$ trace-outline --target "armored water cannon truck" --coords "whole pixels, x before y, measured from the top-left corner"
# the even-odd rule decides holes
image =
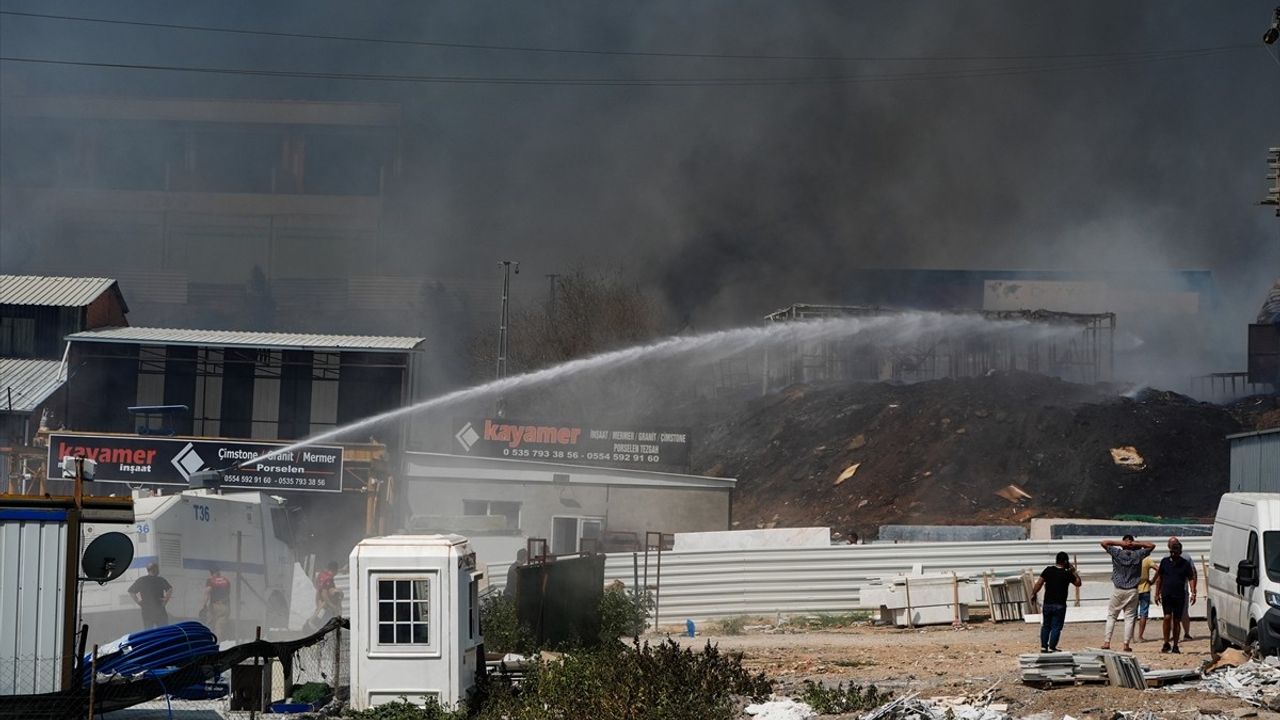
[[[173,588],[167,611],[169,623],[200,618],[205,602],[205,587],[213,568],[230,581],[229,617],[223,624],[223,640],[253,637],[255,628],[273,629],[288,628],[296,564],[292,549],[288,512],[283,500],[260,492],[238,492],[219,494],[205,488],[168,495],[153,495],[144,491],[135,493],[135,521],[130,528],[90,524],[85,527],[86,544],[98,534],[112,530],[125,531],[134,542],[135,555],[129,569],[119,580],[105,585],[84,583],[82,604],[83,622],[89,624],[89,643],[103,643],[143,628],[140,610],[128,591],[134,580],[145,574],[147,566],[157,562],[160,574]]]

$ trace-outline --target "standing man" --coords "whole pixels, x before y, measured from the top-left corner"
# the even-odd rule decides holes
[[[1122,613],[1124,618],[1124,652],[1132,652],[1131,648],[1138,597],[1138,585],[1142,559],[1150,555],[1155,547],[1153,543],[1137,543],[1132,535],[1124,535],[1121,541],[1107,540],[1101,543],[1102,548],[1111,556],[1113,568],[1112,573],[1113,592],[1108,607],[1102,649],[1109,649],[1117,616]]]
[[[1182,556],[1182,544],[1175,539],[1169,545],[1170,555],[1161,560],[1155,581],[1156,602],[1163,604],[1164,611],[1163,630],[1164,643],[1160,652],[1180,653],[1179,640],[1183,622],[1184,611],[1188,605],[1188,595],[1191,605],[1196,602],[1196,582],[1193,564]],[[1172,625],[1172,645],[1170,642]]]
[[[206,580],[205,593],[205,607],[207,614],[209,627],[220,640],[227,639],[230,628],[230,603],[231,585],[230,580],[222,576],[218,567],[214,566],[209,569],[210,577]]]
[[[1032,590],[1033,601],[1043,586],[1045,590],[1045,600],[1042,606],[1041,652],[1058,652],[1058,642],[1066,619],[1068,588],[1073,585],[1077,587],[1081,586],[1081,580],[1077,572],[1069,563],[1069,556],[1065,551],[1056,554],[1055,565],[1045,568],[1037,579]]]
[[[315,601],[317,615],[330,604],[329,596],[336,590],[335,577],[339,569],[339,564],[335,561],[330,561],[325,569],[317,573],[315,583],[316,590]]]
[[[1138,642],[1145,642],[1145,630],[1148,622],[1151,600],[1151,583],[1158,564],[1156,560],[1149,556],[1142,559],[1138,588],[1138,600],[1137,617],[1138,625],[1137,638]]]
[[[172,597],[172,588],[168,581],[159,575],[159,564],[153,561],[146,568],[146,574],[134,581],[127,591],[134,601],[140,607],[143,627],[149,629],[169,624],[166,606]]]
[[[1190,633],[1191,621],[1191,615],[1190,613],[1191,605],[1189,602],[1185,607],[1184,614],[1182,618],[1183,636],[1183,640],[1189,641],[1194,639]],[[1194,584],[1197,579],[1197,573],[1194,560],[1187,556],[1190,573],[1188,582]],[[1171,536],[1168,541],[1168,547],[1171,551],[1174,544],[1180,542],[1176,536]]]

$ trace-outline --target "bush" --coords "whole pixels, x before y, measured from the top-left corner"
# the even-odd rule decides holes
[[[697,652],[669,640],[657,645],[635,643],[629,647],[608,647],[564,656],[560,661],[535,663],[517,691],[492,688],[473,717],[483,720],[542,720],[546,717],[561,720],[630,720],[634,718],[661,718],[665,720],[730,720],[737,716],[741,698],[763,699],[772,692],[772,684],[761,674],[752,674],[741,666],[741,656],[724,654],[709,644]]]
[[[863,611],[855,611],[849,613],[839,614],[825,613],[792,617],[787,622],[794,627],[819,630],[847,627],[871,620],[871,613]]]
[[[733,616],[721,620],[716,623],[715,627],[719,634],[731,636],[741,635],[747,623],[747,618],[744,616]]]
[[[531,633],[518,623],[515,599],[501,594],[497,594],[486,599],[481,606],[481,628],[485,643],[486,652],[529,654],[536,652],[536,643]]]
[[[357,720],[464,720],[467,716],[466,709],[449,710],[444,708],[433,698],[429,699],[425,705],[421,707],[407,702],[402,696],[400,700],[376,706],[366,710],[359,711],[348,709],[342,717]]]
[[[824,715],[849,713],[878,708],[893,698],[893,692],[882,693],[873,685],[864,687],[850,683],[847,687],[844,682],[832,687],[806,679],[800,699],[809,705],[817,712]]]
[[[291,696],[294,702],[311,704],[325,700],[330,697],[331,693],[330,687],[327,684],[319,682],[309,682],[304,684],[294,686]]]
[[[623,587],[615,585],[606,588],[599,604],[600,622],[599,640],[606,645],[615,643],[621,638],[637,638],[642,635],[647,627],[652,606],[652,599],[650,593],[629,592]]]

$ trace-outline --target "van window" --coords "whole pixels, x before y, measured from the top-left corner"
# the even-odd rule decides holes
[[[1259,560],[1258,535],[1256,531],[1251,531],[1249,536],[1248,543],[1246,550],[1246,560],[1256,566]]]
[[[1280,531],[1267,531],[1263,533],[1264,545],[1265,570],[1269,579],[1275,582],[1280,582]]]

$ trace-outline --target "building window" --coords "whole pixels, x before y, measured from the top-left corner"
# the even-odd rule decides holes
[[[379,645],[426,645],[430,643],[430,579],[413,578],[377,579],[378,616],[376,624]]]
[[[468,516],[492,516],[505,518],[505,530],[516,531],[520,529],[520,514],[521,504],[517,502],[477,500],[463,500],[463,515]]]
[[[2,317],[0,321],[0,356],[21,357],[32,357],[35,353],[35,318]]]
[[[582,540],[597,540],[601,539],[604,522],[604,518],[578,517],[553,517],[552,545],[551,550],[553,555],[573,554],[581,551]]]

